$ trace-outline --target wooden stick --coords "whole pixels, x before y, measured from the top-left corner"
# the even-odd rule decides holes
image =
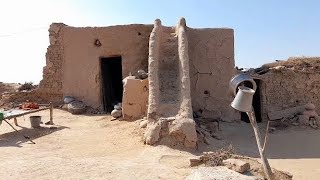
[[[247,113],[248,117],[249,115],[250,122],[253,128],[257,144],[260,155],[262,162],[263,168],[267,179],[270,180],[274,180],[274,176],[272,172],[271,168],[262,148],[262,147],[259,128],[258,128],[256,120],[253,109],[252,111],[248,112]]]
[[[270,121],[268,121],[265,135],[263,149],[262,147],[263,152],[265,152],[266,144],[267,144],[269,131]]]

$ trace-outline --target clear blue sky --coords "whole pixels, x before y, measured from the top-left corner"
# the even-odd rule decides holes
[[[0,1],[0,12],[6,10],[7,14],[0,14],[0,19],[7,18],[5,22],[0,24],[0,29],[7,27],[6,31],[0,31],[0,59],[1,65],[9,59],[15,63],[8,64],[9,68],[14,65],[23,64],[22,72],[27,67],[34,70],[32,75],[20,77],[11,72],[5,72],[16,78],[3,77],[6,75],[0,72],[0,81],[17,81],[21,82],[30,80],[37,83],[42,77],[42,67],[45,62],[44,54],[48,45],[48,37],[47,28],[51,22],[62,22],[72,26],[105,26],[119,24],[128,24],[132,23],[151,24],[156,18],[160,18],[163,24],[170,26],[175,25],[180,17],[186,17],[187,25],[194,28],[203,28],[208,27],[212,28],[225,27],[233,28],[235,32],[235,62],[238,67],[256,67],[276,59],[286,59],[291,56],[320,56],[320,1],[312,0],[270,0],[266,1],[258,0],[195,0],[191,1],[173,0],[152,1],[148,0],[64,0],[37,0],[29,1],[18,10],[17,4],[24,2],[24,0]],[[22,55],[10,56],[10,54],[3,55],[3,51],[16,52],[18,48],[25,48],[29,49]],[[28,39],[28,44],[20,45],[22,36],[38,37],[34,40]]]

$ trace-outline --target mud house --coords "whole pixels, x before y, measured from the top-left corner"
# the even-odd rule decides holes
[[[122,79],[131,73],[134,75],[140,68],[148,72],[148,63],[150,47],[150,35],[155,25],[143,25],[139,24],[104,27],[73,27],[60,23],[53,23],[50,27],[50,44],[47,51],[46,58],[46,65],[43,72],[43,79],[39,85],[42,89],[55,95],[61,98],[66,95],[71,95],[81,100],[90,106],[104,110],[108,110],[111,104],[103,100],[106,96],[114,99],[120,101],[122,97]],[[197,29],[186,27],[186,39],[189,43],[187,48],[189,59],[189,68],[187,69],[189,73],[192,103],[193,110],[202,112],[205,116],[212,117],[219,117],[230,120],[235,118],[233,110],[229,107],[230,99],[226,92],[229,80],[234,73],[234,43],[233,30],[226,28],[215,28]],[[169,61],[174,61],[179,58],[178,47],[178,39],[176,35],[176,27],[168,27],[162,26],[162,32],[160,37],[158,50],[162,60],[168,60],[161,68],[155,71],[159,71],[160,81],[164,81],[160,78],[180,81],[174,73],[180,67],[172,65]],[[170,96],[175,96],[177,92],[172,92]],[[171,88],[163,88],[167,91]],[[168,96],[167,99],[172,98]]]
[[[286,61],[282,61],[271,63],[264,65],[260,68],[255,69],[252,75],[253,75],[258,85],[253,104],[258,114],[259,118],[268,119],[267,113],[284,109],[307,104],[308,103],[314,103],[316,112],[320,113],[320,99],[319,95],[320,79],[320,57],[298,57],[296,58],[290,58]]]
[[[169,135],[162,133],[165,129],[176,136],[183,135],[177,138],[188,146],[195,146],[196,136],[192,118],[193,112],[199,112],[203,117],[212,118],[219,118],[230,121],[239,118],[239,113],[230,107],[231,98],[227,91],[230,78],[234,75],[234,37],[233,30],[228,28],[209,28],[199,29],[187,27],[185,19],[181,18],[176,26],[172,27],[163,26],[160,20],[156,20],[153,25],[144,25],[138,24],[103,27],[73,27],[60,23],[53,23],[49,30],[50,43],[46,56],[46,65],[43,71],[43,79],[40,84],[41,89],[56,99],[62,99],[65,95],[73,96],[92,107],[109,112],[112,108],[114,102],[122,102],[123,88],[122,79],[142,69],[149,73],[148,84],[148,96],[141,96],[141,98],[146,97],[146,101],[128,103],[128,109],[135,109],[139,107],[144,109],[149,120],[146,138],[147,143],[152,144],[160,138]],[[182,119],[190,125],[184,125],[181,132],[171,130],[183,124],[171,119]],[[139,93],[132,94],[139,97]]]
[[[162,140],[167,144],[178,142],[190,147],[194,147],[197,139],[193,117],[195,112],[204,118],[219,119],[229,121],[241,119],[248,120],[245,113],[240,113],[232,109],[230,105],[232,98],[228,91],[230,78],[237,73],[234,62],[234,37],[233,30],[228,28],[191,28],[186,25],[186,21],[183,17],[174,27],[164,26],[158,18],[153,25],[134,24],[103,27],[73,27],[60,23],[53,23],[49,30],[50,43],[46,56],[46,65],[43,71],[43,79],[40,84],[40,90],[54,100],[62,100],[64,96],[73,96],[89,106],[108,112],[112,111],[114,102],[123,102],[123,108],[128,113],[126,117],[140,117],[147,116],[148,122],[145,138],[146,143],[151,144]],[[320,107],[318,94],[319,84],[318,59],[298,59],[266,65],[251,72],[258,87],[253,99],[253,104],[258,121],[267,118],[267,113],[310,102],[315,104],[318,112]],[[141,69],[149,73],[147,81],[130,81],[123,87],[123,79],[130,75],[135,75]]]

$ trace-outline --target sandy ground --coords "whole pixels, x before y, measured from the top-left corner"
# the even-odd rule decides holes
[[[269,138],[266,151],[271,166],[276,169],[289,172],[293,175],[293,179],[310,180],[320,180],[320,130],[316,130],[309,128],[291,127],[284,130],[277,130],[273,133],[269,134]],[[222,136],[225,140],[222,142],[216,143],[215,147],[225,145],[232,144],[235,149],[237,154],[258,158],[258,151],[253,131],[250,124],[244,123],[222,123],[223,134]],[[266,124],[259,124],[261,130],[261,134],[264,138]]]
[[[175,150],[162,146],[154,148],[143,144],[141,138],[142,131],[135,122],[117,121],[110,121],[110,116],[74,116],[66,112],[59,110],[54,110],[54,121],[58,126],[58,130],[51,130],[47,128],[39,129],[29,129],[30,125],[28,116],[17,119],[22,128],[21,132],[34,138],[35,145],[28,143],[6,124],[2,124],[0,130],[0,175],[1,179],[107,179],[183,179],[189,174],[191,170],[188,166],[187,158],[191,153]],[[49,112],[42,112],[37,115],[42,115],[44,122],[48,121]]]
[[[163,146],[152,147],[142,144],[142,131],[138,126],[138,122],[112,121],[110,117],[105,115],[75,116],[60,110],[54,110],[54,120],[58,129],[50,129],[46,127],[39,129],[31,129],[28,116],[18,118],[20,132],[33,137],[36,144],[31,144],[12,130],[4,121],[0,128],[0,179],[183,179],[192,172],[192,168],[188,167],[188,158],[194,154],[198,154],[202,151],[208,151],[225,146],[232,143],[238,153],[247,156],[257,157],[257,150],[254,137],[250,125],[245,123],[222,123],[222,131],[223,141],[211,139],[211,146],[201,146],[198,151],[184,151],[176,150]],[[272,166],[277,169],[291,172],[295,179],[320,179],[320,146],[319,142],[320,136],[320,130],[304,129],[291,129],[283,131],[277,131],[270,136],[267,152]],[[44,111],[36,114],[42,116],[44,122],[48,121],[49,112]]]

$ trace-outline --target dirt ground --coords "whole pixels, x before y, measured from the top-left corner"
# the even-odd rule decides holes
[[[18,118],[20,132],[32,137],[36,143],[35,145],[28,142],[4,122],[0,127],[0,179],[127,179],[183,179],[190,174],[193,168],[188,167],[188,157],[199,154],[203,151],[209,151],[232,144],[239,154],[253,157],[257,157],[257,150],[254,137],[250,126],[245,123],[222,123],[222,136],[224,140],[209,139],[211,146],[201,145],[197,151],[176,150],[163,146],[152,147],[142,144],[142,132],[137,122],[117,121],[111,121],[111,116],[99,115],[87,115],[75,116],[61,110],[54,110],[54,119],[57,129],[51,129],[45,126],[40,129],[31,129],[28,116]],[[295,179],[320,179],[320,146],[318,142],[320,138],[320,130],[304,129],[291,129],[283,131],[277,131],[270,135],[267,153],[271,163],[274,168],[292,173]],[[44,122],[48,121],[50,112],[44,111],[36,114],[42,116]]]

